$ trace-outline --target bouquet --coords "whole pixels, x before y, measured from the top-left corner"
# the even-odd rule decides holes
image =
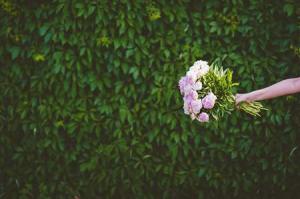
[[[179,90],[183,97],[184,103],[183,107],[184,113],[190,116],[192,120],[196,119],[200,122],[208,122],[212,118],[216,120],[226,114],[230,113],[237,108],[244,111],[249,114],[255,116],[259,116],[260,111],[264,108],[261,103],[257,102],[252,102],[250,103],[246,102],[242,103],[237,107],[235,104],[235,97],[233,93],[233,88],[239,84],[237,83],[232,83],[232,71],[228,70],[224,70],[220,64],[215,61],[210,67],[206,61],[198,60],[189,69],[185,76],[182,77],[179,82]]]

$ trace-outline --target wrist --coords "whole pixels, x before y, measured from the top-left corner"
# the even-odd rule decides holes
[[[245,101],[248,102],[250,102],[255,101],[254,97],[254,93],[252,92],[248,93],[247,93],[245,97]]]
[[[262,90],[258,90],[248,93],[246,97],[248,102],[250,102],[262,100],[262,99],[264,95],[264,91],[265,93],[264,89],[260,89]]]

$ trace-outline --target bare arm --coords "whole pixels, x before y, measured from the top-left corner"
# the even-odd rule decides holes
[[[300,77],[296,78],[294,78],[283,80],[277,83],[265,88],[254,91],[249,93],[241,94],[237,94],[236,98],[236,102],[237,104],[244,101],[250,102],[263,100],[275,98],[281,96],[292,94],[299,92],[300,92]]]

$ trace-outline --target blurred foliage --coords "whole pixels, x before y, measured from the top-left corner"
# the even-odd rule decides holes
[[[204,126],[190,120],[181,110],[182,102],[177,86],[178,80],[195,60],[200,59],[211,61],[221,57],[224,66],[230,67],[234,72],[234,81],[241,82],[238,92],[246,92],[269,85],[285,78],[299,76],[299,0],[272,1],[268,0],[211,0],[207,1],[185,0],[154,1],[62,0],[45,1],[11,0],[0,0],[0,198],[73,198],[77,196],[84,198],[276,198],[295,198],[300,188],[300,134],[299,95],[264,102],[269,111],[260,118],[253,118],[238,111],[219,122]]]

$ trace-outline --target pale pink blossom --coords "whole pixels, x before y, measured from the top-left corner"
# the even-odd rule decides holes
[[[208,122],[209,120],[209,115],[207,113],[203,112],[202,113],[201,112],[197,118],[198,121],[203,122]]]
[[[186,74],[186,76],[190,78],[192,81],[192,83],[195,83],[197,79],[198,74],[197,71],[189,70]]]
[[[193,89],[193,84],[194,86],[195,82],[192,77],[188,76],[186,76],[182,77],[179,81],[179,84],[178,84],[180,91],[182,95],[189,92]]]
[[[187,115],[191,114],[190,113],[190,107],[189,103],[185,102],[184,103],[184,108],[183,106],[184,110],[184,113]]]
[[[212,109],[214,107],[215,103],[215,102],[217,98],[211,91],[209,94],[205,96],[202,100],[202,104],[205,109]]]
[[[186,93],[185,92],[184,101],[189,102],[191,102],[197,99],[198,97],[198,93],[196,91],[192,90],[190,92]]]
[[[202,103],[200,99],[198,99],[191,102],[191,104],[192,112],[196,114],[198,114],[200,111],[202,107]]]

